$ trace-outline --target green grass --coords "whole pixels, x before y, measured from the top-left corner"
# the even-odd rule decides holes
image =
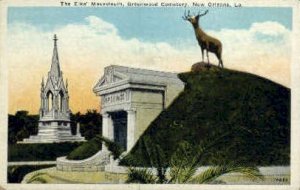
[[[76,142],[74,143],[54,143],[32,144],[17,144],[9,145],[8,150],[8,161],[12,161],[10,162],[17,161],[47,161],[56,160],[57,157],[68,155],[70,152],[82,144],[82,142]]]
[[[130,152],[121,163],[126,165],[126,161],[133,157],[136,165],[145,166],[150,165],[145,157],[143,144],[141,139],[145,137],[150,138],[161,147],[166,154],[167,161],[183,139],[194,145],[198,144],[212,134],[222,132],[232,131],[233,135],[229,138],[225,139],[223,144],[215,147],[206,155],[202,165],[211,165],[227,163],[234,161],[263,166],[266,165],[290,165],[290,89],[266,79],[247,73],[239,72],[226,69],[222,70],[212,67],[212,69],[203,71],[196,73],[183,73],[179,75],[180,79],[186,84],[184,91],[175,99],[173,103],[154,120],[147,129]]]

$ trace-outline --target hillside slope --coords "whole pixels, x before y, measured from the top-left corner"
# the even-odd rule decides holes
[[[223,145],[213,148],[202,164],[215,164],[233,161],[240,161],[261,166],[266,165],[289,165],[290,155],[290,89],[263,78],[250,74],[226,69],[220,70],[213,66],[210,70],[202,69],[198,72],[191,72],[179,74],[180,79],[186,84],[184,91],[176,98],[172,104],[155,119],[141,137],[130,153],[121,163],[125,164],[126,158],[134,157],[136,161],[137,165],[149,165],[148,160],[143,152],[143,147],[141,141],[142,138],[149,137],[165,151],[168,160],[180,141],[185,140],[193,144],[198,144],[212,134],[217,132],[239,131],[224,141]],[[240,127],[246,130],[239,132]]]

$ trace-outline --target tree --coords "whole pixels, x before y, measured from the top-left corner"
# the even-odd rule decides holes
[[[98,112],[95,110],[86,110],[88,111],[84,114],[80,114],[82,113],[78,112],[75,114],[71,114],[71,123],[72,133],[75,134],[76,128],[77,123],[80,123],[80,131],[87,140],[89,140],[93,138],[97,135],[100,134],[101,136],[102,128],[102,117],[100,113],[96,113]]]
[[[23,110],[21,111],[17,111],[15,115],[9,115],[8,118],[9,118],[8,125],[8,131],[9,129],[8,136],[8,142],[9,144],[13,144],[17,142],[17,141],[21,141],[25,138],[28,138],[30,134],[35,134],[37,133],[38,119],[38,115],[30,115],[29,116],[28,111]]]

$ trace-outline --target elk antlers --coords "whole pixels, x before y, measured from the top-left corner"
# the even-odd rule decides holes
[[[190,11],[189,9],[187,14],[186,15],[186,11],[185,9],[184,16],[182,16],[183,20],[187,20],[192,17],[192,16],[191,14],[190,16]],[[200,14],[200,10],[197,15],[195,14],[196,15],[192,15],[195,17],[201,17],[207,14],[208,12],[208,10],[207,10],[202,14]]]
[[[182,16],[183,20],[189,20],[187,19],[191,17],[190,14],[190,10],[188,10],[188,15],[186,15],[186,11],[185,9],[184,16]]]
[[[202,14],[200,14],[200,10],[197,16],[201,17],[207,14],[208,12],[208,10],[207,10]]]

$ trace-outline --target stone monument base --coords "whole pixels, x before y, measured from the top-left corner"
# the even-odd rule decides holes
[[[70,142],[80,142],[85,141],[85,138],[81,136],[82,135],[78,133],[78,130],[76,135],[72,135],[71,131],[70,122],[68,121],[57,121],[41,122],[40,120],[38,130],[39,130],[37,135],[33,135],[28,138],[23,139],[23,141],[16,142],[20,144],[25,143],[51,143]]]

